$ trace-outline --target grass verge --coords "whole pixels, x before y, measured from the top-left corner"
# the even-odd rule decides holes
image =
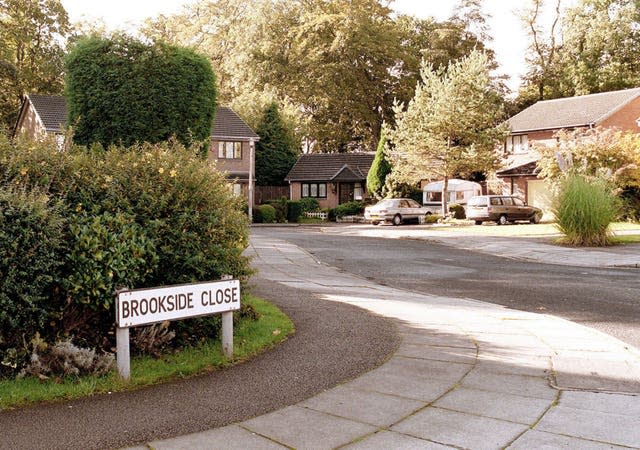
[[[272,304],[252,296],[247,296],[243,300],[254,307],[261,316],[258,321],[242,321],[234,328],[234,357],[231,361],[223,355],[220,340],[211,340],[194,347],[184,349],[176,353],[164,355],[160,358],[144,357],[131,358],[131,378],[128,383],[124,382],[113,372],[103,377],[70,377],[62,379],[39,380],[31,377],[13,380],[0,380],[0,410],[13,408],[33,403],[75,399],[92,395],[134,389],[207,372],[241,362],[273,346],[287,338],[294,330],[293,324],[285,314]]]

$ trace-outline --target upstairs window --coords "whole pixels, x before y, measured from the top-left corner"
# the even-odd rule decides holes
[[[242,159],[242,143],[240,142],[222,141],[218,143],[218,159]]]
[[[507,154],[520,154],[527,153],[529,149],[528,140],[528,135],[512,135],[507,138],[505,145],[505,150]]]

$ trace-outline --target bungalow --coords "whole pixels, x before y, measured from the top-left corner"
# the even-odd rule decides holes
[[[211,133],[211,142],[209,150],[209,160],[215,160],[218,168],[226,172],[226,176],[232,184],[233,192],[237,195],[245,195],[249,199],[253,199],[253,187],[255,178],[254,161],[255,142],[259,140],[259,136],[230,108],[219,106],[216,111]],[[67,120],[67,106],[64,97],[47,95],[30,94],[25,97],[13,132],[14,136],[21,134],[29,136],[35,139],[49,135],[55,135],[61,146],[64,140],[64,131]]]
[[[550,206],[550,192],[544,181],[538,177],[537,161],[539,157],[532,145],[534,143],[552,145],[556,142],[555,133],[561,130],[589,129],[597,127],[614,128],[625,131],[640,132],[640,88],[543,101],[538,102],[515,115],[508,120],[511,130],[503,148],[506,159],[505,168],[497,173],[497,177],[505,184],[507,193],[518,195],[529,203],[548,211]]]
[[[322,208],[333,208],[340,204],[355,200],[364,200],[370,197],[366,189],[366,178],[374,158],[375,153],[359,153],[305,154],[301,155],[284,180],[290,183],[290,198],[295,201],[304,198],[316,198]]]

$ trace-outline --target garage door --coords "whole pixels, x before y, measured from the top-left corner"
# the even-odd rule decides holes
[[[543,219],[547,219],[548,220],[553,219],[552,206],[553,196],[551,187],[545,180],[529,180],[527,183],[528,203],[542,209],[544,213]]]

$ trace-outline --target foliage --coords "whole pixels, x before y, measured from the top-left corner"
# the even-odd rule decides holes
[[[115,357],[112,353],[99,354],[93,349],[82,348],[75,345],[70,338],[63,339],[50,346],[36,335],[31,342],[32,349],[29,363],[20,373],[20,377],[33,376],[42,380],[54,376],[73,376],[77,377],[85,375],[98,376],[104,375],[115,367]]]
[[[6,359],[2,349],[15,349],[20,346],[24,337],[28,338],[47,326],[59,305],[52,301],[50,295],[60,274],[64,249],[62,239],[65,222],[61,205],[37,190],[31,192],[7,185],[0,187],[0,363],[0,374],[7,368],[16,364],[15,358]]]
[[[5,247],[2,265],[15,268],[1,279],[10,281],[11,296],[32,303],[22,305],[15,315],[10,306],[3,308],[16,322],[1,328],[3,332],[22,328],[27,340],[38,330],[48,342],[53,342],[61,335],[73,335],[83,345],[108,349],[113,345],[113,310],[113,288],[123,285],[133,288],[176,284],[218,279],[226,273],[244,281],[251,271],[243,252],[248,243],[248,220],[242,209],[242,200],[233,196],[223,175],[200,157],[196,147],[186,148],[174,141],[154,145],[147,144],[126,148],[120,147],[87,149],[73,146],[66,152],[59,152],[54,140],[35,142],[19,139],[12,142],[0,136],[0,188],[5,198],[7,190],[19,188],[27,194],[11,194],[13,199],[1,211],[11,219],[2,230],[9,235],[2,242]],[[8,207],[22,198],[47,199],[38,192],[46,192],[51,206],[61,204],[48,212],[45,200],[24,201],[24,206]],[[11,249],[12,241],[27,251],[18,253]],[[0,353],[10,348],[7,342],[0,342]],[[11,340],[22,339],[21,333],[13,333]],[[215,333],[210,322],[206,334]]]
[[[255,132],[260,136],[260,140],[256,142],[255,160],[256,184],[264,186],[281,186],[287,184],[284,179],[295,163],[297,159],[294,143],[290,132],[286,128],[279,114],[277,104],[273,103],[265,110],[261,121]]]
[[[437,214],[426,214],[424,218],[424,223],[427,224],[431,224],[440,222],[442,220],[442,216]]]
[[[636,87],[640,81],[640,64],[636,57],[640,49],[640,8],[637,2],[630,0],[580,0],[565,10],[561,10],[561,0],[554,0],[550,26],[544,27],[547,15],[543,14],[544,0],[529,0],[529,7],[522,12],[521,17],[530,37],[529,51],[527,57],[528,71],[524,78],[517,102],[522,109],[538,100],[589,94]]]
[[[284,196],[277,200],[270,200],[265,203],[274,208],[276,213],[274,222],[282,223],[286,222],[288,215],[288,199]]]
[[[364,211],[365,203],[361,201],[351,201],[349,202],[343,203],[334,208],[334,214],[337,219],[341,218],[345,216],[361,214]]]
[[[310,197],[306,197],[299,200],[300,206],[301,204],[302,213],[306,212],[310,212],[317,211],[319,208],[319,203],[317,199]]]
[[[386,150],[387,141],[386,136],[382,133],[379,141],[374,159],[367,175],[366,184],[367,189],[375,198],[380,199],[384,197],[384,191],[385,181],[392,168],[391,164],[386,154],[387,148]]]
[[[0,0],[0,87],[0,128],[10,129],[15,125],[21,102],[25,93],[60,94],[63,89],[63,57],[66,40],[71,32],[67,13],[60,0]]]
[[[466,218],[466,213],[463,205],[462,205],[455,203],[451,203],[453,204],[449,204],[449,212],[452,213],[454,219],[456,219],[461,220]]]
[[[153,226],[149,231],[151,236],[147,235],[144,228],[135,221],[135,216],[108,212],[90,215],[84,212],[70,218],[68,238],[70,250],[65,261],[68,275],[63,282],[64,290],[78,303],[83,303],[95,311],[114,309],[114,293],[118,288],[143,285],[147,276],[153,272],[158,261],[158,256],[155,250],[153,237],[155,233]]]
[[[299,201],[287,201],[287,221],[293,223],[298,222],[299,217],[303,214],[303,204]]]
[[[245,117],[258,117],[258,111],[274,101],[286,109],[287,123],[294,122],[293,131],[316,151],[347,151],[354,148],[374,149],[379,137],[383,121],[393,121],[392,107],[393,99],[408,100],[415,85],[421,60],[425,59],[439,67],[478,48],[484,49],[484,38],[474,30],[482,28],[482,16],[477,13],[477,0],[465,0],[461,9],[449,20],[440,23],[430,19],[421,20],[405,16],[395,16],[385,4],[376,0],[353,0],[321,1],[257,0],[249,3],[239,0],[201,0],[187,7],[179,14],[148,22],[144,33],[148,36],[181,45],[193,46],[210,58],[219,75],[221,98]]]
[[[637,133],[623,132],[612,129],[595,128],[588,130],[578,130],[571,132],[563,131],[556,133],[557,143],[555,147],[539,146],[535,149],[542,155],[538,163],[541,176],[553,180],[563,179],[563,172],[569,170],[587,177],[606,177],[618,191],[628,188],[640,188],[640,137]]]
[[[471,55],[449,65],[447,72],[436,71],[430,66],[422,65],[421,81],[416,88],[415,95],[405,110],[403,104],[396,104],[394,111],[396,118],[396,128],[388,130],[390,140],[394,146],[394,166],[391,182],[415,184],[422,179],[444,179],[443,192],[448,189],[448,179],[478,171],[489,171],[497,165],[496,146],[503,140],[507,133],[505,126],[499,126],[502,116],[501,99],[489,75],[489,59],[482,53],[474,51]],[[448,209],[443,201],[443,212]]]
[[[69,110],[69,122],[74,128],[74,140],[80,144],[87,145],[98,142],[105,146],[116,144],[127,146],[140,142],[156,143],[174,136],[186,146],[196,141],[208,141],[216,103],[215,77],[208,60],[192,50],[160,43],[150,45],[123,35],[110,39],[95,37],[79,39],[66,57],[66,83],[65,94]]]
[[[272,205],[264,204],[256,207],[253,211],[253,219],[254,223],[275,223],[277,220],[277,216],[276,209]]]
[[[556,198],[553,211],[556,217],[558,229],[564,234],[563,241],[569,245],[580,246],[604,246],[610,243],[609,225],[615,220],[619,213],[619,203],[606,182],[599,179],[590,180],[581,175],[571,173],[563,180]]]

